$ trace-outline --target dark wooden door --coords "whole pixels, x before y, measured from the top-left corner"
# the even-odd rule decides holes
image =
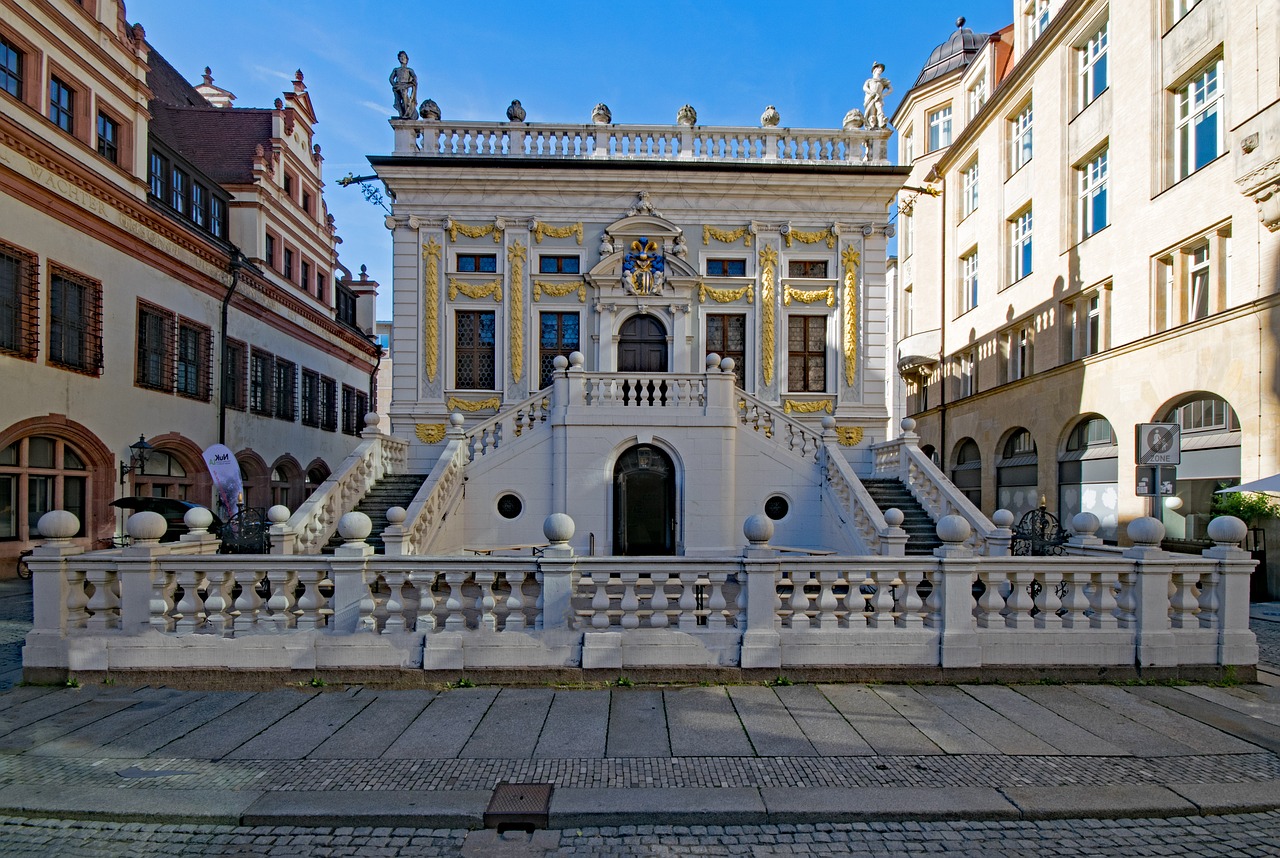
[[[619,339],[618,368],[619,372],[632,372],[645,374],[664,373],[668,371],[668,347],[666,331],[660,321],[650,315],[640,315],[627,320],[622,326]]]

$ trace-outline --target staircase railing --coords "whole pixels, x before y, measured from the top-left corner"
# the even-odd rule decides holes
[[[466,455],[469,462],[493,452],[547,426],[550,413],[552,392],[550,388],[535,393],[525,400],[512,406],[506,406],[498,413],[466,431]]]
[[[821,453],[823,442],[821,433],[787,416],[779,409],[740,389],[735,389],[736,406],[740,424],[746,429],[751,430],[796,454],[815,463],[821,464]]]
[[[890,524],[833,440],[827,441],[824,447],[826,470],[825,491],[841,512],[849,516],[847,522],[842,516],[841,520],[868,554],[904,556],[907,534],[900,526]]]
[[[916,422],[911,418],[904,418],[901,425],[902,431],[898,438],[873,446],[874,476],[900,480],[935,522],[948,515],[958,515],[968,522],[972,531],[967,543],[976,553],[991,556],[1008,556],[1012,532],[1008,527],[999,527],[984,515],[943,473],[918,447],[919,436],[914,432]]]
[[[450,428],[446,447],[406,511],[403,523],[391,521],[382,533],[385,553],[389,556],[427,554],[448,516],[458,511],[463,495],[463,470],[469,455],[469,438],[455,425]]]
[[[352,509],[377,481],[385,475],[403,473],[407,462],[408,442],[377,432],[378,414],[366,415],[363,439],[336,471],[332,473],[290,517],[285,525],[285,532],[292,535],[292,545],[273,545],[273,551],[280,553],[317,554],[336,531],[340,517]]]

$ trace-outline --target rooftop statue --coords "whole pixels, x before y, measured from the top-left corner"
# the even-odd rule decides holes
[[[875,62],[872,68],[872,76],[864,82],[864,104],[863,111],[866,128],[875,129],[888,127],[884,109],[884,96],[892,92],[892,86],[890,80],[881,76],[885,68],[883,63]]]
[[[400,63],[390,74],[389,81],[393,90],[396,118],[403,120],[412,120],[416,118],[416,97],[418,81],[414,70],[408,66],[408,54],[404,51],[400,51],[397,56]]]
[[[593,123],[599,125],[606,125],[611,123],[612,119],[611,111],[606,104],[602,102],[597,104],[593,110],[592,117]]]
[[[421,104],[419,110],[419,116],[425,120],[438,121],[442,118],[439,106],[434,100],[427,98]]]
[[[777,127],[780,122],[780,115],[774,105],[768,105],[761,117],[760,123],[762,127]]]
[[[506,112],[506,116],[510,122],[524,122],[527,114],[518,99],[512,101]]]
[[[685,104],[678,110],[677,119],[678,124],[691,127],[697,123],[697,114],[694,108],[690,104]]]

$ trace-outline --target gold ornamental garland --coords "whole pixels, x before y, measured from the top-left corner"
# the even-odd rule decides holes
[[[775,288],[775,269],[778,259],[778,253],[774,248],[767,246],[758,251],[761,270],[763,331],[762,329],[762,376],[766,385],[772,384],[774,370],[775,326],[774,292]]]
[[[451,242],[456,242],[458,233],[475,240],[492,234],[494,243],[500,243],[503,230],[499,229],[496,224],[492,223],[481,226],[470,226],[450,221],[448,231]]]
[[[784,400],[784,413],[790,414],[791,412],[806,414],[810,414],[824,411],[829,414],[833,413],[833,400],[829,399],[806,401],[789,400]]]
[[[487,409],[498,411],[501,407],[501,400],[497,397],[492,397],[487,399],[474,401],[459,399],[455,397],[449,397],[446,403],[446,409],[452,412],[458,410],[468,412],[475,412]]]
[[[424,424],[420,423],[415,425],[415,433],[417,438],[424,443],[429,444],[439,443],[445,436],[446,427],[445,424]]]
[[[586,303],[586,282],[547,283],[534,280],[533,285],[533,300],[538,303],[543,293],[553,297],[564,297],[577,291],[579,303]]]
[[[438,325],[439,303],[438,297],[439,283],[439,267],[442,247],[433,236],[422,247],[422,256],[425,264],[424,275],[424,290],[425,306],[423,336],[427,376],[430,381],[435,382],[438,367],[439,351],[439,332]]]
[[[810,232],[793,229],[784,234],[785,245],[790,249],[793,239],[806,244],[812,244],[825,240],[829,249],[835,249],[836,236],[830,227],[823,230]]]
[[[473,284],[450,277],[448,297],[450,301],[456,300],[459,291],[467,297],[474,299],[481,299],[492,295],[496,303],[502,303],[502,279],[498,278],[485,283]]]
[[[510,282],[509,291],[510,299],[509,324],[511,344],[511,367],[512,379],[517,382],[521,381],[523,374],[524,340],[523,295],[523,264],[526,257],[526,248],[517,240],[509,246],[507,251]]]
[[[844,265],[844,298],[843,302],[844,326],[845,374],[847,384],[851,386],[855,383],[857,366],[857,270],[860,263],[860,254],[851,246],[844,250],[841,257]]]
[[[828,307],[834,307],[836,295],[834,286],[821,290],[798,290],[788,286],[784,287],[783,306],[789,306],[793,300],[801,303],[810,304],[823,299]]]
[[[734,243],[740,238],[744,239],[744,247],[751,247],[751,241],[750,226],[748,225],[732,231],[722,230],[709,225],[703,225],[703,242],[704,246],[708,245],[711,238],[723,243]]]
[[[555,227],[536,220],[533,232],[536,243],[541,243],[544,237],[565,238],[575,235],[578,245],[582,245],[583,241],[584,231],[582,222],[559,227]]]
[[[839,444],[843,446],[850,447],[855,446],[863,440],[864,431],[862,427],[836,427],[837,439]]]
[[[708,297],[718,303],[731,303],[746,298],[747,303],[753,303],[753,293],[750,285],[735,289],[718,289],[706,286],[704,282],[698,281],[700,303],[706,303]]]

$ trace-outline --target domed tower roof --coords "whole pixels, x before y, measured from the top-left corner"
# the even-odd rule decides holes
[[[936,47],[930,56],[914,86],[919,86],[957,69],[963,68],[969,64],[989,38],[989,34],[975,33],[964,25],[966,20],[962,17],[957,19],[957,28],[948,39]]]

